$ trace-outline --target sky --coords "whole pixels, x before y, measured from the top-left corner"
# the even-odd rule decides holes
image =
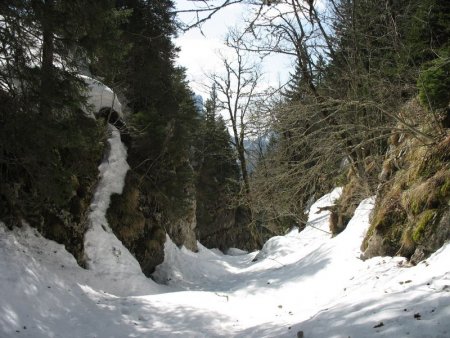
[[[187,68],[187,74],[191,87],[196,93],[202,95],[205,99],[209,94],[207,74],[216,73],[220,73],[221,65],[219,51],[223,54],[227,56],[227,49],[223,42],[229,27],[242,25],[244,17],[249,8],[244,5],[233,5],[223,9],[217,13],[209,20],[203,24],[201,32],[199,29],[192,29],[185,33],[180,33],[175,42],[181,49],[177,62],[180,65]],[[267,58],[263,61],[262,70],[264,74],[261,85],[264,87],[272,86],[277,87],[280,83],[284,84],[289,77],[289,73],[292,68],[292,61],[286,56],[275,55]],[[178,11],[180,9],[192,8],[192,2],[187,0],[175,0]],[[186,23],[193,19],[190,15],[184,14],[178,17]]]

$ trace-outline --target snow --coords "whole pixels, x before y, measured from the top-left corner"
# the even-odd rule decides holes
[[[360,260],[360,245],[369,225],[369,214],[373,206],[373,198],[362,201],[345,231],[332,239],[328,232],[328,211],[319,212],[320,208],[331,205],[342,191],[336,189],[313,204],[310,210],[308,226],[300,233],[295,228],[286,235],[271,238],[260,252],[247,253],[237,249],[230,250],[227,255],[200,245],[197,253],[177,247],[168,237],[165,246],[165,262],[157,267],[154,277],[158,284],[143,275],[135,259],[109,229],[105,215],[111,194],[121,192],[127,170],[126,153],[116,129],[112,128],[109,155],[99,168],[101,178],[91,206],[90,225],[85,240],[89,269],[81,269],[64,247],[41,237],[36,230],[26,225],[10,231],[0,222],[0,337],[69,337],[296,337],[301,330],[306,338],[389,337],[450,337],[450,243],[445,245],[428,259],[412,268],[400,257],[378,257],[365,261]]]
[[[111,108],[122,116],[122,106],[113,90],[101,82],[92,78],[88,76],[83,75],[79,75],[82,80],[87,84],[88,88],[88,96],[87,101],[88,107],[86,107],[87,112],[91,110],[95,113],[97,113],[103,108]]]
[[[99,286],[102,286],[103,290],[116,295],[136,295],[154,293],[160,289],[155,283],[144,276],[138,262],[116,237],[109,226],[106,217],[106,212],[110,203],[110,198],[113,193],[121,194],[125,183],[125,176],[130,167],[126,161],[127,151],[121,140],[119,131],[114,127],[109,125],[111,136],[108,140],[110,147],[108,156],[99,167],[100,180],[90,207],[91,211],[89,215],[89,228],[85,235],[85,252],[89,269],[100,281],[104,280],[109,283],[101,282]]]
[[[248,252],[240,249],[238,248],[229,248],[226,252],[227,255],[236,256],[244,255],[248,254]]]

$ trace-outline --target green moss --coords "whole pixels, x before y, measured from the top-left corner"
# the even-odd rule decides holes
[[[416,161],[421,164],[418,166],[417,175],[421,177],[426,179],[431,177],[447,166],[450,160],[450,137],[448,137],[440,143],[431,148],[425,153],[424,153],[422,158],[417,158]]]
[[[424,159],[420,167],[419,168],[418,174],[420,177],[427,178],[431,177],[438,169],[442,167],[442,163],[438,157],[434,156],[433,157],[433,153]]]
[[[387,254],[391,255],[395,255],[397,253],[401,246],[404,232],[405,232],[408,227],[404,219],[403,222],[396,223],[392,225],[388,232],[384,237],[385,241],[385,245],[387,252]]]
[[[164,229],[160,227],[155,227],[152,231],[151,235],[152,239],[162,244],[164,244],[164,243],[166,239],[166,233]]]
[[[408,225],[401,235],[401,247],[400,245],[399,255],[409,257],[414,253],[415,249],[415,244],[412,237],[413,233],[413,228],[409,225]]]
[[[400,202],[400,194],[394,191],[390,191],[383,200],[379,201],[375,209],[372,218],[371,225],[362,245],[364,251],[367,247],[371,236],[376,232],[383,237],[383,246],[386,251],[385,254],[389,254],[394,255],[400,247],[403,232],[406,228],[407,220],[407,214]]]
[[[349,181],[347,177],[347,173],[344,171],[343,170],[340,174],[333,179],[335,187],[336,186],[344,186],[350,182],[347,181]]]
[[[375,226],[372,224],[371,224],[368,230],[361,246],[361,250],[364,251],[366,250],[368,246],[369,240],[373,235],[375,231]]]
[[[449,197],[450,193],[450,175],[447,177],[446,178],[444,183],[441,187],[439,191],[439,194],[441,198],[445,198]]]
[[[407,216],[406,212],[402,206],[400,202],[400,195],[396,193],[391,193],[382,200],[380,204],[376,206],[371,223],[376,229],[382,233],[388,233],[392,229],[393,225],[398,224],[403,224]]]
[[[413,233],[412,237],[414,241],[414,242],[418,243],[422,239],[425,232],[427,228],[433,221],[436,217],[437,215],[437,210],[431,209],[425,211],[421,214]]]
[[[420,213],[420,211],[423,207],[423,201],[421,200],[413,200],[410,206],[411,206],[411,210],[414,215],[416,215]]]
[[[420,182],[414,185],[409,189],[402,194],[402,204],[408,214],[413,216],[418,215],[424,210],[430,208],[435,201],[435,197],[434,196],[437,189],[434,180],[429,180],[424,182]]]
[[[418,215],[423,209],[425,202],[423,198],[423,195],[417,195],[411,192],[407,193],[404,193],[402,197],[402,203],[406,210],[413,214],[414,215]]]
[[[161,244],[156,240],[148,240],[146,244],[146,248],[149,253],[158,252],[161,250]]]

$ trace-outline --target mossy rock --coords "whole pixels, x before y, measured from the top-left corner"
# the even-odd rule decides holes
[[[447,223],[444,219],[448,213],[449,208],[450,170],[450,136],[443,138],[438,144],[431,146],[425,146],[415,139],[404,139],[392,153],[396,158],[401,155],[402,167],[387,181],[380,187],[376,201],[376,205],[371,217],[371,225],[362,245],[362,250],[368,251],[364,258],[369,258],[379,254],[402,255],[408,258],[415,256],[415,263],[419,257],[425,257],[439,248],[450,236]]]
[[[63,243],[68,241],[67,240],[69,235],[66,228],[65,227],[63,221],[53,215],[49,215],[45,220],[46,224],[46,229],[45,233],[47,238],[51,239],[59,243]]]
[[[20,220],[24,219],[39,230],[43,236],[64,245],[68,251],[74,255],[80,265],[83,265],[84,250],[83,246],[86,227],[86,216],[95,185],[98,178],[98,165],[102,157],[105,134],[104,126],[76,111],[67,112],[55,119],[36,118],[35,114],[19,111],[6,118],[0,126],[0,153],[7,158],[16,159],[0,165],[2,173],[2,185],[0,189],[0,199],[5,200],[6,208],[2,208],[1,213],[8,213],[7,217],[0,216],[10,224],[20,224]]]
[[[401,235],[400,247],[398,251],[398,255],[406,257],[410,257],[413,255],[416,248],[416,244],[413,239],[413,230],[411,226],[408,226],[403,232]]]
[[[394,228],[398,225],[404,224],[407,216],[407,214],[405,210],[401,204],[401,194],[394,192],[385,197],[375,208],[374,212],[372,216],[371,226],[381,233],[384,234],[388,234]]]
[[[435,210],[425,210],[419,217],[417,224],[412,235],[414,242],[419,243],[424,239],[424,235],[426,232],[431,230],[430,228],[436,221],[437,216],[439,211]]]
[[[126,174],[124,190],[121,195],[115,194],[111,196],[111,202],[107,212],[107,218],[112,230],[138,261],[145,275],[150,277],[156,266],[162,263],[164,258],[164,245],[166,238],[166,232],[161,226],[163,219],[154,216],[155,205],[145,192],[145,187],[141,186],[139,179],[134,172],[130,171]]]
[[[134,176],[129,172],[126,177],[124,190],[121,195],[117,194],[113,194],[111,197],[111,202],[107,212],[107,219],[112,229],[118,238],[129,248],[135,247],[135,242],[145,236],[146,220],[139,208],[140,192],[138,188],[138,184]]]
[[[151,234],[151,238],[156,241],[162,244],[164,244],[166,240],[166,234],[165,230],[161,227],[156,226],[152,229]]]
[[[448,198],[450,194],[450,179],[447,179],[445,183],[442,186],[439,192],[440,193],[440,197],[444,198]]]
[[[145,228],[145,217],[140,213],[128,213],[123,215],[117,222],[121,225],[116,225],[116,230],[119,234],[119,238],[128,245],[129,245],[135,240],[139,238],[143,235]]]
[[[442,203],[442,199],[445,199],[445,195],[441,194],[441,185],[444,184],[446,172],[442,172],[423,182],[420,182],[404,192],[402,195],[402,205],[409,214],[418,215],[426,209],[437,208]]]
[[[162,247],[161,243],[159,241],[155,240],[151,239],[153,240],[148,240],[146,246],[146,251],[151,255],[152,255],[161,251]]]
[[[422,156],[417,161],[421,164],[418,168],[418,176],[425,178],[429,178],[437,172],[448,166],[450,162],[450,136],[447,136],[446,138],[436,145],[435,145],[430,149]]]

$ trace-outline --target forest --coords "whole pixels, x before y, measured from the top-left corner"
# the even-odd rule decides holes
[[[338,186],[343,190],[335,202],[317,209],[330,214],[326,228],[319,230],[331,238],[337,238],[346,228],[362,200],[375,198],[368,229],[359,243],[362,261],[381,256],[402,256],[413,266],[430,257],[450,239],[450,2],[441,0],[210,0],[192,0],[181,11],[173,0],[9,0],[0,2],[0,221],[9,231],[29,225],[43,237],[63,245],[83,270],[93,267],[88,235],[93,226],[99,181],[99,167],[116,152],[113,138],[117,130],[126,155],[124,184],[107,199],[102,229],[115,235],[136,260],[144,275],[157,280],[158,267],[167,259],[167,237],[178,247],[201,253],[204,247],[225,252],[233,247],[249,252],[262,249],[268,239],[287,234],[293,227],[306,231],[312,224],[310,206]],[[244,25],[230,29],[223,41],[230,52],[221,58],[221,68],[208,75],[209,96],[200,104],[186,77],[186,70],[177,63],[176,37],[190,30],[203,30],[206,22],[214,20],[223,9],[245,5]],[[274,54],[289,55],[293,61],[288,82],[264,88],[259,60]],[[194,21],[181,21],[182,14],[192,14]],[[93,88],[101,88],[100,97],[94,97]]]

